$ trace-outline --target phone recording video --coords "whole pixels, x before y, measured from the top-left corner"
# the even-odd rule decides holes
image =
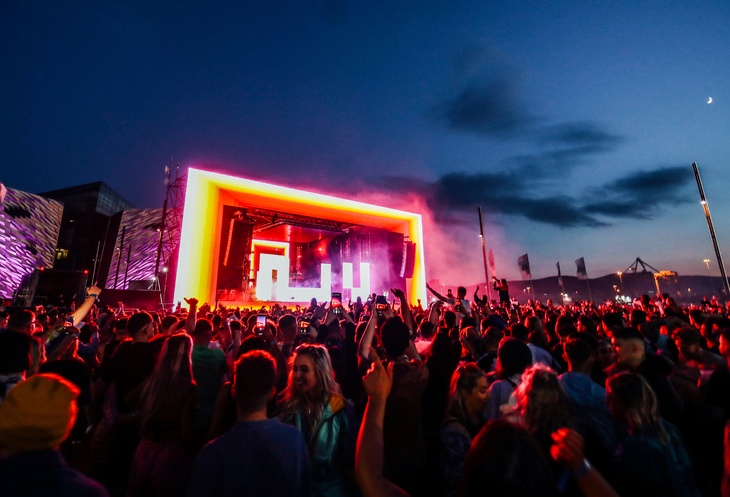
[[[375,304],[375,308],[378,315],[378,316],[382,316],[384,312],[385,309],[387,309],[387,301],[384,295],[378,295],[376,298]]]
[[[340,314],[342,311],[341,293],[337,292],[333,292],[331,295],[331,307],[332,311],[336,314]]]
[[[310,322],[308,321],[304,321],[304,320],[300,322],[299,328],[299,332],[302,333],[307,333],[309,332]]]
[[[267,319],[265,315],[257,315],[256,328],[256,334],[259,336],[263,336],[263,332],[266,325],[266,321]]]

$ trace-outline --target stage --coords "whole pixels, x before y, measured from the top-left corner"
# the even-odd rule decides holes
[[[333,292],[341,293],[343,305],[360,297],[364,302],[371,293],[389,294],[392,287],[404,290],[412,304],[426,300],[422,221],[419,214],[354,201],[191,168],[189,172],[182,223],[174,298],[175,302],[192,297],[212,305],[217,302],[226,306],[258,308],[275,304],[308,307],[312,297],[321,303],[329,301]]]

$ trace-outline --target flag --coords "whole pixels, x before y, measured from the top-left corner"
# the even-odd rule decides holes
[[[584,259],[582,256],[581,258],[576,260],[575,262],[577,267],[577,278],[580,280],[587,280],[588,278]]]
[[[496,277],[496,268],[494,258],[493,249],[490,249],[490,250],[488,254],[488,261],[489,267],[492,277]]]
[[[556,264],[558,275],[558,282],[561,286],[562,288],[563,283],[560,266],[559,262],[556,263]]]
[[[518,265],[523,279],[530,279],[531,275],[529,261],[528,254],[524,254],[524,255],[518,258]]]

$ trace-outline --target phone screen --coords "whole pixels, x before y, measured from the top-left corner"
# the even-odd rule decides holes
[[[265,315],[257,315],[256,330],[257,334],[259,335],[263,335],[263,331],[266,325],[266,319],[267,319]]]
[[[308,333],[309,329],[310,323],[309,321],[302,321],[301,320],[299,329],[300,333]]]
[[[335,292],[336,293],[332,293],[331,304],[331,309],[332,307],[334,313],[340,313],[341,311],[342,306],[341,299],[341,293]]]
[[[375,306],[376,310],[379,315],[382,315],[383,311],[387,308],[387,301],[384,295],[378,295],[376,298]]]

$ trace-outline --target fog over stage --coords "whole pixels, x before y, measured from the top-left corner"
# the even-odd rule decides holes
[[[421,215],[417,214],[191,168],[189,172],[182,226],[175,292],[175,302],[192,296],[203,302],[219,302],[228,306],[255,307],[278,302],[285,305],[308,304],[313,297],[320,301],[329,300],[332,292],[340,292],[344,302],[373,293],[383,294],[394,288],[405,289],[411,304],[426,297]]]

